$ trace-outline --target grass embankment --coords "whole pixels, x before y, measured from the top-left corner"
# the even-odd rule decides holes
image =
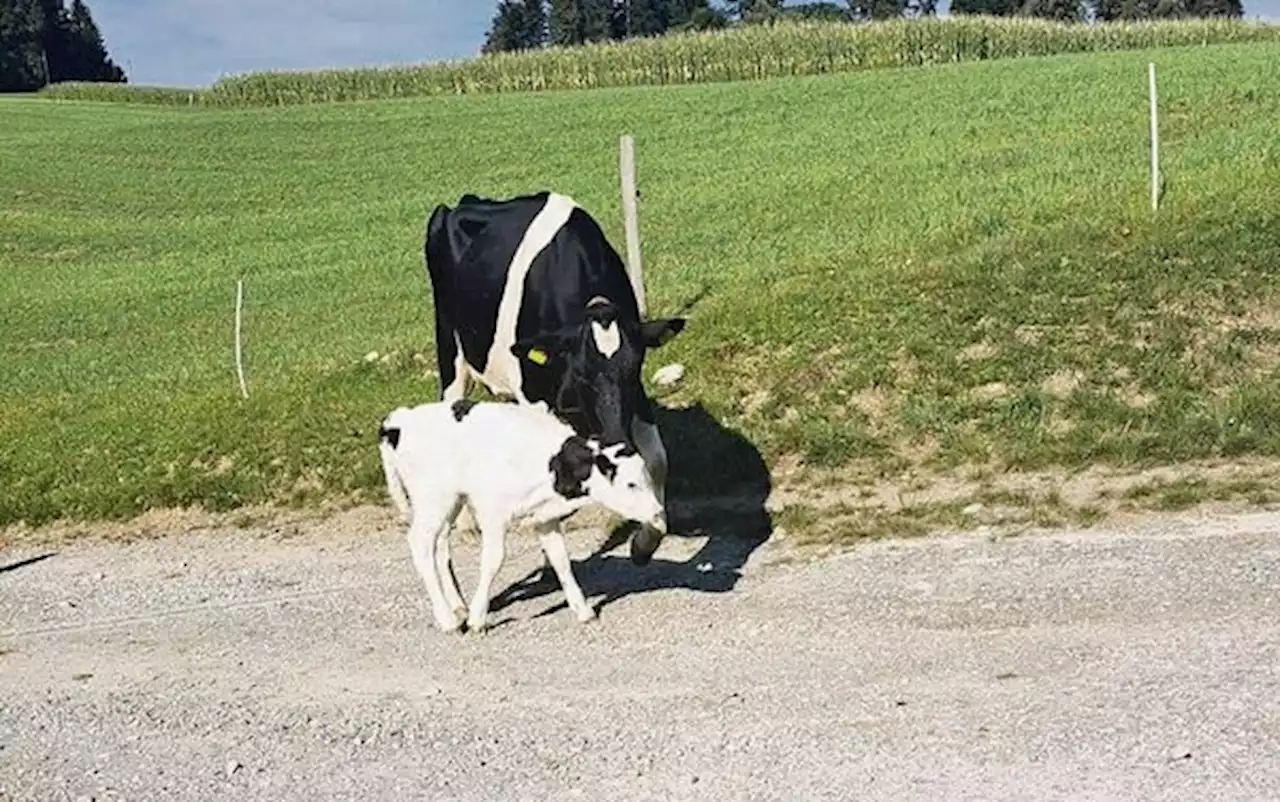
[[[774,466],[784,458],[876,477],[915,467],[939,471],[1159,464],[1206,457],[1280,454],[1280,323],[1276,283],[1280,268],[1280,169],[1275,132],[1280,113],[1280,48],[1256,44],[1160,51],[1164,202],[1156,217],[1147,206],[1146,52],[1124,53],[657,90],[627,89],[232,111],[6,101],[0,197],[0,521],[127,515],[152,505],[232,506],[249,502],[383,497],[374,441],[378,418],[393,405],[434,396],[430,295],[419,252],[430,207],[468,192],[499,196],[551,187],[577,197],[623,245],[615,169],[618,133],[637,134],[650,313],[661,315],[708,287],[685,333],[653,355],[648,368],[678,359],[689,367],[685,382],[663,404],[702,403],[724,426],[744,433]],[[725,456],[675,446],[674,485],[703,487],[726,474]],[[246,276],[248,402],[238,399],[231,344],[235,277]]]
[[[859,25],[812,22],[754,25],[725,31],[682,34],[544,51],[486,55],[456,62],[384,68],[255,73],[225,77],[206,90],[91,84],[58,84],[42,93],[49,98],[215,106],[276,105],[456,94],[706,83],[1034,56],[1174,46],[1280,40],[1280,26],[1239,20],[1205,19],[1128,22],[1076,25],[1034,19],[979,16],[890,21]]]

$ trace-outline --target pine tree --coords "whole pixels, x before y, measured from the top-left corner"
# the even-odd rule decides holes
[[[1241,0],[1190,0],[1188,7],[1190,15],[1200,17],[1243,17],[1243,10]]]
[[[612,0],[609,10],[609,38],[616,40],[628,39],[629,9],[629,0]]]
[[[0,0],[0,92],[20,92],[33,91],[46,83],[42,39],[43,20],[40,0]]]
[[[543,0],[501,0],[481,50],[486,53],[531,49],[540,47],[546,42],[546,8]]]
[[[62,0],[40,0],[42,13],[41,43],[44,50],[44,57],[48,67],[48,81],[52,83],[68,80],[71,72],[69,62],[70,21]]]
[[[543,47],[547,40],[547,12],[545,0],[522,0],[523,14],[520,41],[524,49],[533,49]]]
[[[1095,18],[1100,21],[1149,19],[1155,15],[1157,0],[1095,0],[1093,9]]]
[[[895,18],[903,15],[907,8],[906,0],[850,0],[850,11],[856,19],[870,19],[879,20]]]
[[[663,34],[667,31],[669,24],[668,14],[670,10],[668,0],[628,0],[625,4],[626,12],[626,32],[628,36],[651,36]]]
[[[957,14],[989,15],[1000,16],[1012,16],[1017,14],[1021,6],[1020,0],[953,0],[950,7],[950,13]]]
[[[125,72],[109,57],[102,35],[84,0],[75,0],[68,11],[62,0],[0,0],[0,88],[10,91],[35,89],[46,84],[67,81],[126,82]]]
[[[730,0],[727,4],[731,16],[743,22],[758,22],[774,19],[782,14],[783,0]]]
[[[1152,14],[1153,17],[1170,19],[1188,16],[1188,4],[1183,0],[1158,0]]]
[[[1084,8],[1082,0],[1027,0],[1020,11],[1023,15],[1053,20],[1063,22],[1079,22],[1084,20]]]
[[[523,25],[523,13],[519,0],[500,0],[487,32],[485,41],[481,48],[481,53],[490,53],[510,51],[518,49],[521,41],[521,29]]]
[[[550,9],[548,25],[550,42],[554,45],[569,46],[607,39],[611,34],[612,4],[609,0],[550,0]]]
[[[694,21],[695,16],[700,16],[704,19],[719,12],[710,8],[709,0],[666,0],[666,16],[668,29],[689,25]]]
[[[824,0],[816,2],[789,3],[781,9],[788,17],[811,20],[836,21],[850,21],[854,15],[848,7]]]
[[[127,82],[123,70],[113,62],[107,53],[102,36],[87,7],[82,0],[73,0],[68,22],[67,41],[68,75],[70,80],[105,82]]]

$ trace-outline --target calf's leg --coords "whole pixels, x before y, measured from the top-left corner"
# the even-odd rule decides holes
[[[545,556],[559,580],[566,597],[567,603],[580,622],[587,622],[596,618],[595,610],[588,604],[583,593],[572,572],[572,566],[561,530],[561,522],[557,520],[545,526],[539,533],[540,543]]]
[[[450,543],[453,527],[444,527],[439,530],[435,562],[436,573],[443,588],[443,592],[446,603],[452,614],[453,618],[459,622],[465,620],[467,613],[467,607],[461,595],[456,576],[451,562]],[[455,526],[457,521],[457,515],[454,519]]]
[[[436,320],[436,340],[440,393],[440,399],[451,403],[465,397],[470,386],[472,375],[455,330],[437,313]],[[464,507],[456,517],[452,529],[468,530],[474,527],[469,508]],[[443,579],[449,572],[442,568],[439,572]],[[447,546],[444,561],[448,563]]]
[[[437,551],[441,537],[448,529],[457,510],[458,502],[437,498],[413,506],[413,521],[408,532],[408,540],[414,564],[425,585],[432,606],[433,614],[438,626],[445,632],[456,631],[461,624],[461,618],[452,612],[441,585],[441,578],[437,570]]]
[[[492,586],[505,558],[505,537],[506,521],[490,516],[477,515],[481,536],[481,548],[478,580],[472,599],[467,620],[468,630],[481,633],[488,625],[487,618]]]

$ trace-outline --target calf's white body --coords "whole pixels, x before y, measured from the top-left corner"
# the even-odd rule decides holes
[[[666,531],[663,507],[641,456],[620,444],[605,448],[593,439],[580,437],[542,404],[479,403],[463,400],[396,408],[382,422],[379,447],[389,494],[400,512],[410,518],[408,540],[415,567],[425,583],[437,624],[445,631],[455,631],[465,622],[472,631],[485,629],[492,583],[505,557],[505,535],[511,526],[525,519],[535,526],[543,550],[562,585],[570,608],[582,622],[596,616],[575,580],[560,527],[563,519],[587,504],[598,503],[626,518]],[[469,608],[465,606],[450,566],[448,539],[453,522],[464,504],[469,506],[481,532],[481,550],[478,583]]]

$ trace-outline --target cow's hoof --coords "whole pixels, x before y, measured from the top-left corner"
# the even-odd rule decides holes
[[[594,622],[598,620],[598,616],[594,608],[589,605],[583,609],[576,612],[576,618],[580,623],[587,624]]]
[[[484,634],[489,628],[487,617],[476,620],[468,618],[467,623],[467,630],[469,633],[480,634]]]

